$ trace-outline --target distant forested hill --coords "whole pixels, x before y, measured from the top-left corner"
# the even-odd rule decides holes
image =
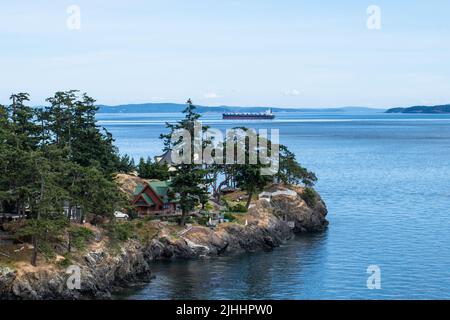
[[[393,108],[386,111],[386,113],[414,113],[435,114],[441,114],[450,113],[450,106],[448,103],[447,105],[425,106],[415,106],[407,108]]]
[[[113,106],[103,105],[99,105],[99,113],[177,113],[182,111],[186,106],[185,104],[167,103],[144,103],[142,104],[129,104]],[[212,113],[235,112],[265,112],[270,107],[249,107],[227,106],[219,106],[215,107],[209,106],[197,106],[197,111],[200,113]],[[341,108],[322,108],[318,109],[308,108],[272,108],[272,112],[342,112],[353,111],[360,112],[370,110],[378,110],[361,107],[343,107]]]

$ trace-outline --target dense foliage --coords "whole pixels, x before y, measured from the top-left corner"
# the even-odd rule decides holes
[[[169,173],[167,164],[160,164],[156,161],[152,161],[149,156],[146,161],[144,158],[141,158],[137,167],[138,176],[145,179],[155,179],[163,181],[169,179]]]
[[[247,204],[242,208],[244,212],[248,208],[254,195],[269,184],[275,182],[281,182],[289,184],[297,184],[302,183],[308,187],[312,187],[317,180],[315,174],[302,167],[298,162],[294,154],[285,146],[279,146],[279,169],[271,175],[263,175],[261,169],[269,165],[262,163],[259,155],[264,151],[270,158],[275,159],[272,150],[277,150],[268,138],[256,135],[256,139],[260,142],[255,150],[250,150],[249,138],[239,139],[234,136],[225,138],[225,141],[214,141],[204,133],[209,129],[205,126],[202,127],[201,138],[195,135],[194,124],[202,117],[196,112],[196,108],[189,99],[186,108],[183,112],[186,117],[173,125],[169,123],[165,126],[169,129],[169,134],[162,134],[160,138],[164,140],[165,152],[174,149],[195,150],[195,143],[201,145],[201,151],[208,147],[224,154],[223,159],[227,158],[227,143],[234,144],[233,150],[237,153],[239,149],[245,156],[245,163],[238,162],[237,157],[233,156],[232,163],[224,163],[196,164],[194,160],[196,157],[195,152],[191,152],[189,162],[174,165],[175,170],[172,174],[172,184],[174,188],[180,195],[180,203],[183,213],[181,224],[185,223],[187,214],[199,205],[203,207],[208,200],[207,192],[211,191],[218,204],[221,202],[221,195],[224,187],[232,188],[236,187],[247,192]],[[190,133],[191,140],[186,142],[183,136],[175,140],[173,133],[182,128]],[[138,168],[145,168],[152,166],[150,159],[145,162],[142,158]],[[258,161],[253,164],[249,164],[250,152],[256,153]],[[240,126],[240,132],[246,134],[249,129]],[[191,143],[189,148],[185,148],[187,143]],[[146,170],[139,169],[140,173]],[[262,143],[262,139],[267,140]]]
[[[127,173],[136,170],[140,178],[166,180],[171,179],[172,190],[171,195],[178,198],[182,214],[180,224],[185,224],[187,218],[192,211],[199,207],[205,208],[211,191],[218,204],[224,187],[239,188],[247,193],[247,203],[233,209],[245,213],[255,193],[274,181],[292,184],[302,183],[308,187],[313,186],[317,178],[297,162],[295,155],[284,146],[280,146],[279,170],[274,176],[262,175],[260,169],[266,166],[259,161],[255,164],[243,164],[236,161],[230,164],[218,163],[197,163],[195,151],[190,154],[190,161],[171,165],[175,170],[169,171],[167,165],[160,165],[149,158],[140,160],[138,166],[128,155],[120,156],[110,133],[96,124],[95,115],[97,111],[95,100],[85,94],[73,91],[59,92],[46,100],[49,106],[38,108],[28,107],[29,94],[21,93],[12,95],[8,106],[0,105],[0,211],[15,214],[21,217],[16,232],[17,239],[32,242],[34,249],[30,262],[36,266],[38,253],[52,258],[54,244],[65,245],[68,253],[74,248],[81,248],[93,235],[89,230],[75,223],[107,221],[110,238],[119,241],[127,240],[131,235],[130,224],[114,224],[112,217],[115,210],[127,207],[126,201],[112,178],[119,172]],[[169,133],[161,135],[166,151],[189,145],[192,151],[200,144],[200,152],[212,146],[225,148],[226,141],[214,141],[204,135],[209,128],[203,125],[200,139],[195,134],[195,124],[200,118],[195,106],[188,100],[183,119],[167,126]],[[193,139],[173,139],[173,133],[181,129],[188,131]],[[312,205],[317,197],[313,190],[308,188],[304,195],[305,200]],[[247,160],[250,152],[248,140],[236,144],[236,148],[242,148]],[[267,150],[270,154],[273,144],[267,140]],[[244,132],[249,129],[239,128]]]
[[[35,248],[31,263],[35,265],[38,252],[51,254],[49,243],[68,240],[67,246],[70,251],[72,236],[76,241],[75,246],[79,245],[79,232],[70,227],[70,220],[77,219],[80,223],[96,216],[110,217],[123,200],[113,180],[113,173],[126,170],[126,164],[130,164],[129,158],[121,158],[113,143],[112,135],[104,129],[97,126],[95,116],[97,109],[92,98],[75,90],[64,92],[58,92],[52,97],[47,99],[48,106],[40,108],[28,107],[29,95],[25,93],[13,94],[10,99],[12,104],[6,106],[0,105],[0,211],[20,215],[23,219],[23,225],[16,236],[23,238],[30,238]],[[69,212],[76,208],[80,215],[76,217],[64,214],[64,209]]]

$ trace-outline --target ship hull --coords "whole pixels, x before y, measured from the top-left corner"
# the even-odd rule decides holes
[[[228,115],[224,114],[223,117],[224,120],[271,120],[275,118],[275,116],[273,115]]]

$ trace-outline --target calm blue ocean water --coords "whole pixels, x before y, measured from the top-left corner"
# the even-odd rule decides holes
[[[224,257],[203,261],[157,262],[153,267],[156,277],[147,287],[131,292],[128,298],[139,299],[370,299],[378,298],[401,299],[450,298],[450,115],[407,115],[367,112],[363,113],[313,113],[279,114],[274,121],[258,121],[240,123],[253,128],[280,128],[281,142],[295,152],[299,161],[319,176],[317,187],[328,207],[330,226],[325,233],[299,237],[270,252],[263,252],[235,257]],[[162,145],[158,138],[161,132],[165,132],[164,123],[180,117],[175,114],[98,114],[99,123],[112,132],[121,151],[137,158],[141,156],[153,156],[159,153]],[[369,265],[378,265],[381,269],[381,290],[368,290],[366,284],[368,275],[366,271]],[[236,122],[221,121],[219,115],[210,114],[204,117],[205,124],[221,129],[236,126]]]

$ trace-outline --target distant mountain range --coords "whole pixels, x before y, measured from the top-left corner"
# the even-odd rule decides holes
[[[411,114],[415,113],[430,114],[443,114],[450,113],[450,104],[446,104],[448,105],[425,106],[415,106],[407,108],[396,108],[389,109],[385,112],[387,113],[407,113]]]
[[[99,105],[99,113],[178,113],[182,111],[186,108],[186,104],[166,103],[144,103],[142,104],[129,104],[113,106],[103,105]],[[361,107],[322,108],[279,108],[273,107],[272,112],[346,112],[350,111],[357,112],[361,112],[371,110],[380,111],[384,111],[384,110]],[[250,107],[228,106],[196,106],[199,113],[213,113],[236,112],[264,112],[270,108],[268,107]]]

